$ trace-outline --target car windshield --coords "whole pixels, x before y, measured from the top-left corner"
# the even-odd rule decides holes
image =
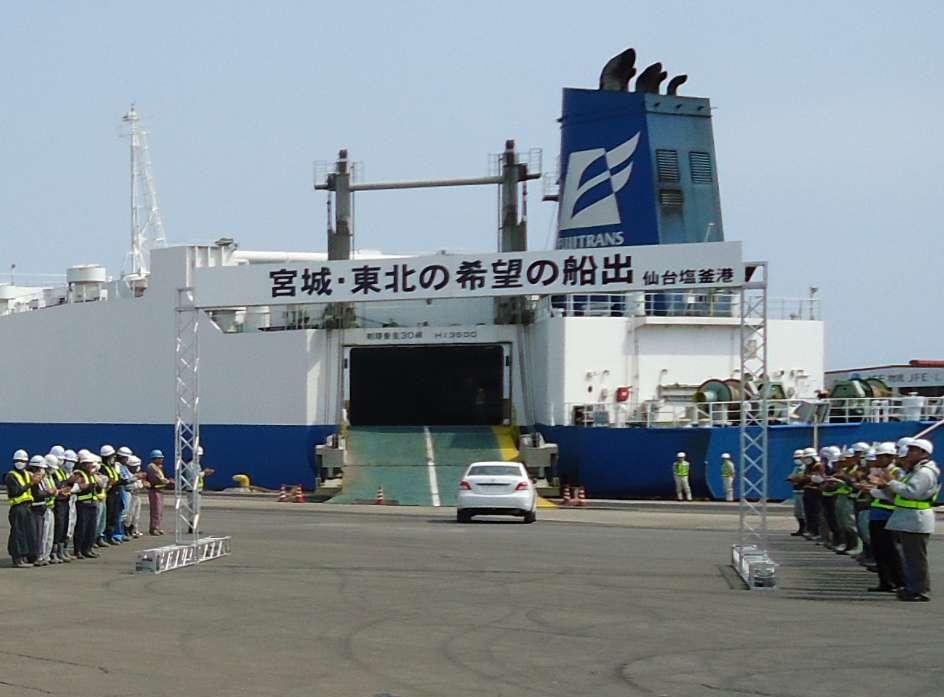
[[[471,476],[479,475],[488,476],[521,476],[521,472],[520,467],[513,465],[479,465],[471,467],[468,473]]]

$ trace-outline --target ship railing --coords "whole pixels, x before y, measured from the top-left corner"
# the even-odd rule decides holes
[[[562,414],[551,409],[548,417],[551,422],[570,426],[618,428],[625,427],[709,427],[738,426],[741,420],[742,402],[714,402],[708,403],[649,401],[636,406],[611,401],[566,403]],[[874,423],[912,421],[932,421],[944,419],[944,397],[927,397],[915,395],[902,397],[810,400],[796,399],[767,400],[768,422],[773,425],[820,423]],[[749,402],[747,408],[754,409],[760,408],[757,402]]]
[[[538,319],[553,317],[690,317],[739,318],[739,294],[724,290],[693,290],[682,292],[635,292],[631,293],[545,296],[538,301],[536,311]],[[795,320],[821,320],[820,302],[818,297],[801,298],[773,298],[768,300],[768,317],[772,319]]]

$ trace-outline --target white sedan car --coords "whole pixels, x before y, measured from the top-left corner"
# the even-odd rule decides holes
[[[523,517],[525,523],[533,523],[536,519],[537,494],[536,489],[525,468],[522,464],[511,462],[478,462],[470,464],[460,482],[457,503],[457,522],[466,523],[476,514],[487,515],[510,515]]]

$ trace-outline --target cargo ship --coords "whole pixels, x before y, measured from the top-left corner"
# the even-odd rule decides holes
[[[631,48],[607,63],[595,88],[564,88],[559,171],[546,176],[544,200],[558,208],[555,249],[537,251],[527,243],[526,185],[541,176],[533,153],[521,154],[509,140],[489,176],[425,182],[361,182],[346,150],[316,174],[315,190],[325,192],[330,212],[325,251],[253,251],[229,239],[166,247],[145,133],[134,108],[123,117],[130,134],[133,177],[130,270],[114,277],[94,263],[70,267],[61,281],[0,284],[0,450],[127,445],[138,452],[174,449],[182,311],[199,317],[199,436],[206,465],[216,469],[207,486],[225,489],[238,474],[267,489],[297,482],[338,502],[372,499],[380,486],[389,502],[451,506],[462,468],[472,460],[523,459],[548,486],[581,485],[595,498],[654,498],[674,496],[671,463],[679,450],[691,461],[693,493],[703,498],[721,497],[720,454],[739,456],[740,409],[759,386],[741,378],[741,279],[759,266],[743,258],[740,242],[725,240],[709,99],[679,95],[686,76],[669,77],[658,62],[638,72]],[[915,433],[944,416],[941,398],[894,395],[878,380],[849,378],[824,391],[824,326],[815,292],[793,299],[767,299],[766,326],[770,497],[785,499],[793,449],[810,445],[892,440]],[[500,195],[498,247],[474,253],[411,256],[352,249],[351,194],[356,190],[493,185]]]

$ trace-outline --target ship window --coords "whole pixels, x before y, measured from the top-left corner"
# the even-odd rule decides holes
[[[670,209],[681,208],[683,204],[683,195],[681,190],[673,189],[661,189],[659,192],[659,202],[661,207]]]
[[[680,174],[677,150],[656,149],[656,159],[658,178],[659,182],[676,183],[680,182]]]
[[[696,184],[711,184],[714,180],[714,175],[712,162],[710,154],[706,152],[696,152],[694,151],[689,153],[690,166],[692,182]]]

